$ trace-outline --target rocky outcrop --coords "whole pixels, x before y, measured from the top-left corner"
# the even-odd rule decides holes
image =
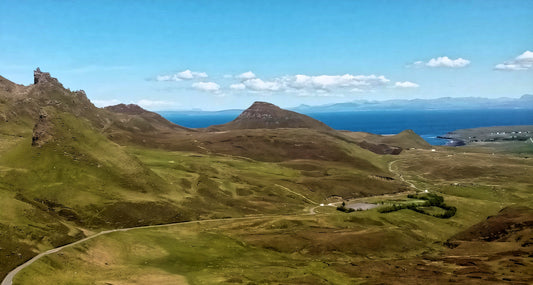
[[[37,68],[34,72],[34,84],[44,84],[49,83],[60,84],[58,80],[50,75],[50,73],[46,72],[42,72],[38,66]]]
[[[39,118],[36,123],[33,129],[32,142],[32,146],[37,147],[41,147],[46,143],[52,139],[52,136],[50,131],[51,127],[48,116],[43,110],[40,113]]]
[[[105,109],[115,113],[120,113],[133,115],[137,115],[149,112],[147,111],[141,107],[135,104],[119,104],[117,105],[116,105],[105,107]]]

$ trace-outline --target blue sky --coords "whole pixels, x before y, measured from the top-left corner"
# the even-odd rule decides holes
[[[21,84],[32,84],[32,70],[38,66],[56,77],[68,88],[85,90],[89,98],[99,106],[117,103],[137,103],[150,110],[204,109],[211,110],[246,107],[256,100],[268,101],[286,107],[344,102],[363,99],[373,100],[475,96],[480,97],[516,97],[533,92],[533,1],[472,1],[401,1],[309,1],[20,1],[2,0],[0,4],[0,75]]]

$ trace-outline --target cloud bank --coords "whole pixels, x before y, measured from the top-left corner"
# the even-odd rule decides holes
[[[496,70],[514,71],[525,70],[529,70],[533,69],[533,52],[529,51],[526,51],[522,54],[518,56],[513,60],[504,62],[505,63],[498,64],[493,68]]]
[[[202,91],[211,92],[218,92],[220,89],[220,85],[214,82],[195,82],[197,83],[193,83],[192,86],[193,87],[198,90]]]
[[[199,91],[215,93],[219,95],[226,91],[238,92],[271,93],[280,92],[295,93],[301,96],[311,96],[317,94],[321,96],[333,96],[349,92],[372,92],[380,88],[392,87],[403,88],[416,88],[420,86],[415,83],[407,81],[403,82],[393,82],[383,75],[369,74],[371,75],[356,75],[352,74],[332,75],[311,75],[301,74],[280,76],[267,79],[260,78],[254,72],[249,71],[234,75],[223,75],[224,81],[231,80],[235,82],[225,82],[224,87],[220,83],[204,80],[209,76],[204,72],[197,72],[188,70],[169,75],[159,75],[156,81],[178,81],[193,80],[191,87]]]
[[[395,87],[400,88],[415,88],[419,87],[419,84],[413,83],[414,82],[405,81],[403,82],[397,82],[395,83]]]
[[[410,65],[408,66],[423,67],[421,66],[432,67],[456,68],[461,68],[466,66],[470,64],[470,61],[462,58],[452,59],[446,56],[442,56],[442,57],[433,58],[431,59],[427,62],[421,61],[417,61]]]
[[[230,89],[237,90],[242,90],[246,89],[246,86],[243,84],[241,83],[237,83],[239,84],[232,84],[230,85]]]
[[[196,79],[206,78],[208,77],[207,73],[203,72],[198,72],[187,69],[187,70],[173,74],[167,75],[159,75],[156,77],[156,81],[178,81]]]
[[[258,78],[253,78],[251,79],[243,80],[242,85],[244,85],[246,89],[249,89],[255,91],[278,91],[282,89],[284,89],[284,85],[282,81],[278,80],[272,81],[264,81]]]
[[[236,76],[237,78],[241,79],[246,80],[254,78],[256,78],[256,75],[251,71],[247,71],[249,72],[245,72]]]
[[[150,109],[160,107],[168,106],[171,105],[175,105],[176,103],[174,102],[158,100],[141,99],[135,103],[143,108],[148,109]]]
[[[318,92],[325,93],[335,91],[345,91],[358,92],[366,90],[370,90],[379,87],[386,86],[391,81],[382,75],[354,75],[350,74],[338,75],[321,75],[313,76],[301,74],[295,75],[278,77],[268,80],[264,80],[256,76],[253,72],[249,71],[234,77],[241,79],[240,83],[230,85],[230,89],[235,90],[247,90],[257,92],[295,91],[296,92]]]

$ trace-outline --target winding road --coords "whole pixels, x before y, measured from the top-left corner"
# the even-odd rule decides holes
[[[145,229],[189,224],[194,223],[203,223],[219,221],[228,221],[245,220],[260,219],[278,217],[286,217],[292,215],[263,215],[259,216],[254,216],[234,218],[216,219],[197,220],[193,221],[166,224],[145,226],[108,230],[100,232],[72,243],[48,250],[37,255],[8,273],[0,285],[12,285],[14,276],[22,270],[41,258],[60,251],[66,248],[71,247],[103,235],[109,234],[115,232],[123,232],[140,229]],[[305,196],[279,184],[274,184],[284,190],[301,197],[308,202],[317,205],[319,204]],[[314,209],[321,206],[317,206],[310,209],[309,214],[313,215],[315,214]]]
[[[164,227],[189,224],[196,223],[202,223],[220,221],[250,220],[255,219],[271,218],[273,217],[288,216],[286,215],[262,215],[264,216],[241,217],[237,218],[215,219],[198,220],[192,221],[157,225],[143,226],[110,230],[103,231],[72,243],[48,250],[37,255],[23,264],[19,266],[7,274],[3,281],[2,281],[1,285],[12,285],[14,276],[25,268],[41,258],[60,251],[63,249],[82,243],[100,236],[116,232],[123,232],[140,229],[144,229]]]
[[[204,223],[225,221],[248,220],[291,216],[289,215],[264,215],[260,216],[255,216],[234,218],[218,219],[213,219],[199,220],[184,222],[156,225],[134,227],[110,230],[103,231],[87,237],[72,243],[48,250],[37,255],[8,273],[0,285],[13,285],[13,279],[20,271],[42,258],[51,254],[56,253],[66,248],[74,246],[95,238],[104,235],[116,232],[123,232],[140,229],[144,229],[164,227],[197,223]],[[309,215],[313,215],[316,214],[315,209],[322,206],[305,196],[279,184],[274,184],[284,190],[301,197],[308,202],[315,205],[319,205],[309,209]],[[390,172],[398,176],[402,182],[409,184],[413,189],[420,190],[412,183],[405,180],[401,174],[393,170],[392,166],[398,160],[394,160],[387,165]]]

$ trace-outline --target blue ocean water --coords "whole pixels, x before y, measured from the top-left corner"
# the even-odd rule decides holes
[[[533,125],[533,110],[518,109],[514,110],[504,109],[506,110],[427,110],[405,111],[368,111],[321,113],[312,113],[306,114],[325,123],[335,129],[341,130],[360,131],[378,134],[395,134],[407,129],[411,129],[433,145],[444,145],[447,141],[435,137],[457,129],[511,125]],[[189,114],[177,112],[160,112],[166,119],[180,125],[191,128],[201,128],[228,122],[238,116],[239,112],[221,112]]]
[[[203,128],[208,127],[212,125],[217,125],[226,123],[231,121],[235,119],[242,111],[229,112],[186,112],[160,111],[159,114],[168,120],[176,124],[189,128]]]

